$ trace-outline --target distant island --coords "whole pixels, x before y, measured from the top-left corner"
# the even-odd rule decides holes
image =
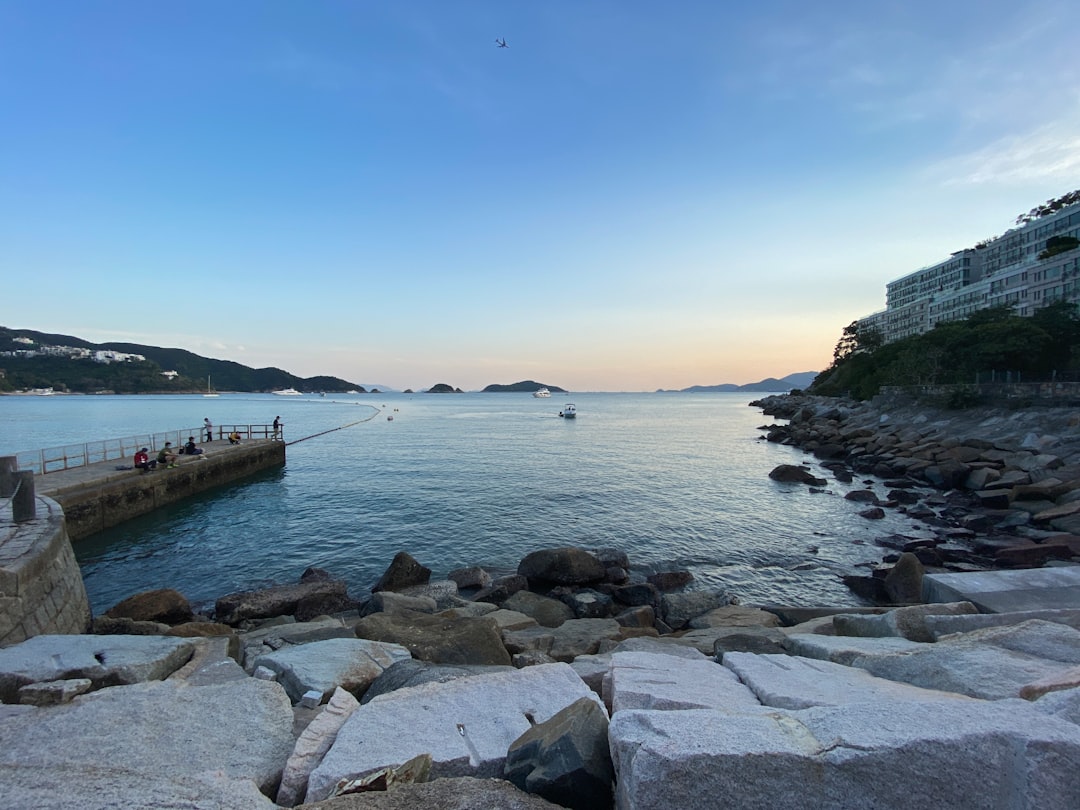
[[[206,392],[212,387],[214,391],[265,392],[290,388],[305,392],[343,393],[351,391],[367,393],[364,386],[335,377],[325,376],[302,378],[277,368],[255,369],[238,363],[202,357],[186,350],[116,342],[95,344],[73,336],[0,327],[0,393],[50,388],[58,393],[114,393],[121,394]]]
[[[527,380],[508,385],[496,384],[489,385],[482,389],[482,393],[504,393],[509,392],[513,393],[522,392],[530,393],[538,391],[545,388],[554,393],[569,393],[561,387],[549,384],[544,384],[529,380]]]
[[[804,389],[809,387],[819,372],[812,371],[791,374],[779,379],[770,377],[757,382],[743,385],[725,384],[706,386],[699,385],[677,390],[666,389],[658,389],[658,393],[706,393],[729,392],[786,392],[796,389]]]

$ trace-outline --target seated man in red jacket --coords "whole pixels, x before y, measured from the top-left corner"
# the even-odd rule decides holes
[[[148,448],[144,447],[135,453],[134,458],[134,467],[138,468],[144,473],[152,470],[156,467],[157,461],[149,459],[148,454]]]

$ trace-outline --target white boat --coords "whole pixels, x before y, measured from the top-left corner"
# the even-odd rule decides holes
[[[545,387],[543,387],[533,392],[533,397],[538,398],[550,398],[551,394],[550,391]]]
[[[567,403],[559,414],[560,417],[569,419],[576,418],[576,406],[572,403]]]
[[[211,380],[210,375],[208,375],[207,388],[207,392],[203,396],[208,398],[217,397],[219,396],[218,393],[214,392],[211,386]]]
[[[302,392],[299,391],[293,388],[280,389],[282,390],[273,391],[272,393],[276,395],[287,396],[302,396]]]

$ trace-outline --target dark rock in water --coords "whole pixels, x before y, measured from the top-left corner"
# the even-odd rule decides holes
[[[504,645],[496,622],[490,619],[465,617],[453,618],[404,611],[398,614],[376,613],[360,619],[355,628],[356,637],[400,644],[408,649],[418,659],[443,664],[458,664],[511,665],[510,655]]]
[[[678,570],[680,571],[659,572],[651,574],[647,577],[647,583],[652,585],[660,591],[670,591],[681,587],[694,580],[692,573],[686,570]]]
[[[300,583],[306,583],[314,581],[329,581],[333,579],[332,575],[324,569],[316,567],[308,567],[302,574],[300,578]]]
[[[924,573],[923,565],[913,553],[903,553],[897,563],[884,579],[884,586],[886,594],[892,602],[901,604],[922,603],[922,585]]]
[[[883,604],[890,601],[885,589],[883,581],[875,577],[869,577],[857,575],[844,575],[842,579],[845,585],[856,595],[877,604]]]
[[[514,668],[507,666],[438,664],[426,661],[412,659],[397,662],[388,667],[375,679],[364,693],[360,703],[366,703],[376,696],[405,688],[433,682],[447,682],[460,678],[501,671],[508,671]]]
[[[611,806],[614,771],[608,744],[608,718],[603,708],[590,698],[580,698],[544,722],[532,727],[510,745],[506,755],[504,774],[507,779],[521,789],[573,810],[587,810]]]
[[[657,586],[651,582],[628,584],[615,589],[612,595],[617,601],[630,606],[654,606],[658,604],[660,592]],[[677,572],[682,573],[689,575],[689,572]],[[690,581],[692,576],[685,580]]]
[[[605,582],[617,585],[621,585],[629,581],[629,573],[625,568],[617,566],[608,566],[605,570]]]
[[[954,489],[963,487],[964,483],[971,472],[971,467],[964,463],[953,460],[945,460],[926,468],[923,473],[924,477],[933,485],[942,489]]]
[[[871,503],[877,503],[878,499],[877,494],[870,490],[864,489],[859,490],[854,490],[849,492],[844,495],[844,499],[856,502]]]
[[[625,569],[629,569],[630,565],[628,556],[623,550],[612,548],[599,548],[593,552],[596,557],[606,568],[617,567]]]
[[[492,578],[488,572],[481,567],[477,566],[472,566],[453,570],[448,573],[447,578],[456,583],[459,589],[476,588],[481,588],[486,587],[491,584]]]
[[[885,518],[885,511],[880,507],[874,507],[860,511],[859,514],[863,518],[876,520]]]
[[[848,454],[847,448],[843,445],[826,443],[818,446],[813,451],[814,456],[820,459],[828,460],[841,459],[846,458]]]
[[[180,593],[172,589],[159,589],[136,594],[122,601],[103,614],[108,618],[126,618],[135,621],[144,621],[157,622],[172,625],[191,621],[193,614],[189,601]]]
[[[426,584],[430,579],[432,570],[422,565],[406,552],[402,551],[396,554],[390,565],[371,590],[375,592],[386,590],[397,591],[412,586]]]
[[[613,599],[606,595],[590,589],[582,589],[559,595],[560,600],[570,607],[574,614],[575,618],[581,619],[586,618],[603,618],[611,616]]]
[[[318,616],[329,615],[357,609],[359,603],[348,595],[344,587],[344,583],[339,583],[342,588],[316,592],[305,596],[298,600],[296,608],[293,614],[298,622],[307,622]],[[319,582],[326,582],[323,580],[315,580]]]
[[[887,494],[887,498],[900,504],[910,505],[918,502],[919,498],[918,494],[907,489],[893,488]]]
[[[581,548],[571,547],[546,549],[530,553],[519,563],[517,573],[532,581],[565,585],[582,585],[602,581],[605,577],[605,566],[597,557]]]
[[[814,486],[825,486],[827,483],[826,479],[818,478],[805,469],[794,465],[782,464],[773,469],[769,474],[770,479],[783,483],[802,483]]]
[[[347,599],[346,586],[343,581],[316,581],[303,584],[279,586],[261,590],[229,594],[218,599],[215,604],[215,616],[217,621],[231,625],[235,625],[247,619],[254,619],[294,615],[301,601],[307,599],[339,597]]]
[[[528,588],[528,579],[520,574],[513,574],[494,579],[489,586],[483,588],[472,597],[473,601],[501,604],[513,595]]]

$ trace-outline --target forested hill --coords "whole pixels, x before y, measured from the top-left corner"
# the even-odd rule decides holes
[[[208,378],[215,391],[263,392],[292,387],[302,391],[340,392],[365,389],[355,383],[329,376],[302,378],[278,368],[252,368],[235,362],[208,358],[180,349],[116,342],[95,344],[73,336],[0,327],[0,392],[50,387],[56,390],[84,393],[107,391],[118,393],[190,392],[206,390]],[[173,378],[164,372],[177,372]]]

